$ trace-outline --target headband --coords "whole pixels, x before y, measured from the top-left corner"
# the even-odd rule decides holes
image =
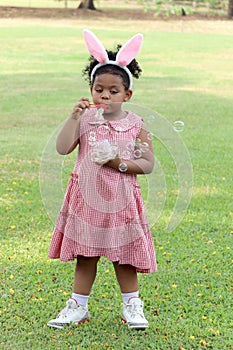
[[[119,67],[124,70],[127,74],[129,79],[129,89],[132,89],[132,85],[133,81],[131,73],[127,66],[136,56],[140,50],[142,44],[143,38],[142,34],[136,34],[125,43],[120,49],[116,56],[116,61],[109,60],[108,55],[104,47],[97,37],[89,30],[85,29],[83,32],[84,37],[87,48],[91,55],[99,62],[93,69],[91,73],[91,81],[92,83],[95,72],[101,67],[107,65],[115,65]]]

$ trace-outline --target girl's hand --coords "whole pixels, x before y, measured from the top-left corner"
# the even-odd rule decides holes
[[[110,167],[118,171],[129,174],[149,174],[153,171],[154,163],[154,158],[153,147],[152,142],[149,136],[149,132],[144,123],[138,136],[139,141],[140,139],[140,144],[139,148],[134,148],[140,152],[140,157],[135,158],[131,160],[121,160],[118,156],[108,161],[105,165]]]
[[[74,107],[72,112],[71,114],[71,118],[76,120],[80,118],[81,114],[82,115],[86,108],[89,108],[90,104],[90,102],[88,98],[83,97],[78,101]]]
[[[118,150],[117,146],[113,145],[111,145],[107,139],[105,140],[104,140],[96,146],[93,150],[91,154],[91,157],[92,161],[98,165],[103,165],[110,161],[111,160],[116,158],[117,156]]]

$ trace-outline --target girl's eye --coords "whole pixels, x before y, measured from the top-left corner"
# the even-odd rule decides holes
[[[100,89],[96,89],[95,91],[99,93],[100,93],[104,90]]]
[[[114,90],[113,90],[112,89],[111,94],[117,94],[119,92]]]

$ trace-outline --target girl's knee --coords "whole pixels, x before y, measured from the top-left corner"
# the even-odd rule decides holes
[[[93,265],[97,264],[100,258],[99,256],[97,257],[89,257],[78,255],[77,258],[77,265],[81,265],[80,264],[84,265],[88,264],[87,265],[93,264]]]

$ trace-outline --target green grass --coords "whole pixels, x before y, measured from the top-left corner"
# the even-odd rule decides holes
[[[61,330],[50,329],[45,325],[64,305],[71,292],[74,264],[48,260],[47,255],[53,224],[47,215],[40,196],[39,175],[41,159],[46,144],[55,130],[65,119],[77,99],[88,91],[80,73],[88,58],[81,34],[82,27],[91,27],[108,47],[116,34],[116,28],[93,21],[92,26],[87,22],[44,21],[40,22],[16,20],[12,26],[11,20],[0,21],[1,99],[0,109],[1,125],[1,248],[2,254],[1,349],[97,349],[200,349],[229,350],[232,345],[232,217],[232,150],[233,115],[232,78],[233,36],[217,33],[217,21],[215,34],[159,31],[158,24],[151,23],[149,29],[144,32],[145,38],[143,48],[138,58],[143,68],[143,76],[135,85],[135,92],[132,102],[164,116],[171,125],[176,119],[185,122],[185,129],[180,135],[188,150],[192,161],[194,182],[192,201],[181,223],[173,232],[167,232],[166,227],[173,209],[178,187],[176,171],[172,157],[172,150],[168,151],[160,141],[154,140],[155,152],[166,177],[167,187],[167,199],[161,217],[152,229],[158,260],[158,273],[140,277],[140,292],[145,304],[145,312],[151,327],[143,333],[130,331],[120,322],[121,312],[121,298],[111,265],[105,258],[99,263],[98,275],[90,299],[91,322],[78,327]],[[119,42],[125,41],[136,30],[122,21],[121,29],[117,31]],[[64,167],[67,175],[71,167],[72,154]]]

